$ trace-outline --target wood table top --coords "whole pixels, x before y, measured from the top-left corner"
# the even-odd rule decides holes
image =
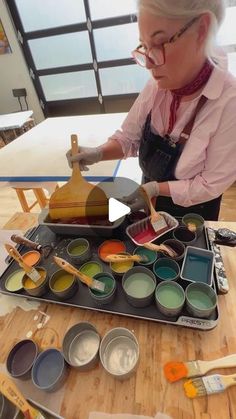
[[[121,382],[108,375],[100,363],[92,370],[87,372],[79,372],[75,369],[70,369],[69,375],[64,385],[60,406],[60,414],[67,419],[88,419],[90,412],[95,411],[111,413],[130,413],[140,415],[154,416],[159,411],[167,414],[176,419],[197,419],[236,418],[236,388],[233,387],[220,394],[202,397],[191,400],[185,396],[183,388],[183,380],[172,384],[168,383],[163,373],[163,365],[170,360],[187,361],[196,359],[211,360],[231,354],[236,353],[236,335],[235,331],[236,317],[235,303],[236,299],[236,282],[234,277],[236,270],[235,248],[221,247],[224,264],[230,288],[228,295],[219,295],[219,323],[213,330],[204,331],[120,316],[83,309],[62,306],[55,304],[40,304],[40,310],[50,316],[46,326],[34,336],[42,349],[51,346],[60,345],[67,330],[73,325],[82,321],[87,321],[94,324],[101,336],[113,327],[125,327],[133,331],[138,340],[140,347],[140,360],[136,373],[128,380]],[[4,364],[10,347],[19,340],[24,339],[34,323],[35,310],[25,311],[18,307],[13,311],[0,318],[0,339],[1,343],[0,362]],[[22,214],[18,213],[5,225],[7,229],[17,229],[26,230],[32,223],[32,214]],[[236,230],[236,222],[211,222],[207,224],[217,228],[222,226]],[[229,374],[236,373],[235,368],[224,370],[217,370],[223,374]],[[56,393],[51,393],[49,397],[56,400]]]

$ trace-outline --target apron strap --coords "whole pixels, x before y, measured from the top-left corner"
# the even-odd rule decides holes
[[[180,135],[178,143],[180,144],[184,144],[188,139],[191,133],[195,120],[197,115],[200,111],[208,99],[204,96],[202,95],[199,100],[197,104],[196,108],[191,119],[190,120],[184,128]]]

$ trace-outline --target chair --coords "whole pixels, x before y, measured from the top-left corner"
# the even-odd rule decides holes
[[[24,212],[30,212],[33,207],[38,204],[42,210],[48,203],[48,199],[45,194],[44,190],[41,188],[12,188],[15,190],[19,200],[22,208]],[[36,198],[36,202],[35,200],[30,206],[27,201],[26,196],[24,192],[28,190],[32,190]]]

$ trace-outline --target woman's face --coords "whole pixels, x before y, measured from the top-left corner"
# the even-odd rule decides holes
[[[159,87],[165,89],[176,89],[184,86],[190,82],[197,75],[201,68],[205,59],[204,48],[204,25],[200,28],[201,24],[198,19],[174,42],[164,45],[165,59],[165,64],[158,66],[150,63],[147,67],[151,72],[154,79],[158,81]],[[143,11],[139,14],[139,22],[140,42],[149,56],[150,49],[157,47],[166,42],[181,29],[187,24],[190,19],[171,19],[163,17],[159,17]],[[151,50],[153,54],[156,52]]]

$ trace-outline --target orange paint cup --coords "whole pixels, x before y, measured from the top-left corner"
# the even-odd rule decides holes
[[[111,240],[107,240],[102,243],[99,247],[98,250],[98,254],[101,260],[102,260],[105,262],[107,262],[106,257],[109,255],[114,254],[121,253],[126,251],[126,247],[124,243],[120,240],[112,239]]]
[[[29,266],[35,266],[39,262],[41,258],[41,253],[36,250],[31,250],[33,251],[29,251],[22,255],[22,257],[25,263]]]

